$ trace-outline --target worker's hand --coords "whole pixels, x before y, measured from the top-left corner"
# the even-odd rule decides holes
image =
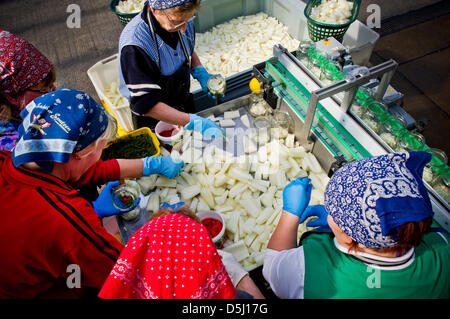
[[[166,202],[165,202],[161,205],[160,209],[169,208],[173,210],[175,212],[177,212],[185,203],[181,201],[182,202],[179,202],[175,204],[171,205]]]
[[[184,162],[180,160],[172,158],[168,156],[155,156],[143,158],[143,176],[148,176],[154,174],[159,174],[164,176],[168,178],[173,178],[179,175],[184,165]]]
[[[214,95],[209,92],[208,91],[208,96],[215,100],[219,98],[222,98],[226,95],[225,94],[219,95]]]
[[[283,210],[284,210],[297,216],[300,217],[308,205],[311,195],[312,186],[309,178],[302,178],[300,177],[289,183],[284,189],[283,192]]]
[[[311,205],[313,206],[308,206],[302,215],[301,215],[299,223],[303,223],[308,217],[314,216],[318,217],[317,219],[308,221],[306,225],[308,227],[318,227],[313,230],[316,231],[323,232],[330,231],[327,218],[328,214],[328,213],[325,208],[324,205]]]
[[[218,138],[222,138],[225,134],[222,128],[221,128],[214,122],[212,120],[201,117],[195,114],[190,114],[190,122],[184,127],[187,129],[196,131],[202,133],[203,136],[208,139],[213,137]]]
[[[208,94],[208,90],[207,83],[212,74],[208,73],[206,69],[202,66],[197,66],[197,67],[190,69],[190,73],[194,78],[198,80],[201,86],[203,91]]]
[[[106,184],[106,185],[102,191],[99,196],[92,204],[97,215],[101,218],[110,216],[122,213],[125,213],[134,210],[138,206],[140,202],[140,197],[135,205],[126,211],[122,211],[118,209],[113,206],[113,189],[119,185],[119,181],[113,181],[115,182],[110,182]]]
[[[217,250],[218,254],[219,254],[229,276],[234,286],[236,287],[240,281],[244,276],[248,274],[248,273],[235,258],[231,253],[221,250]]]

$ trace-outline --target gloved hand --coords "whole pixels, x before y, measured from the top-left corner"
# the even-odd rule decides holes
[[[179,175],[184,165],[183,161],[166,156],[155,156],[143,158],[143,176],[148,176],[154,174],[159,174],[164,176],[168,178],[173,178]]]
[[[208,89],[207,85],[208,79],[213,75],[209,73],[208,73],[206,69],[202,66],[198,66],[196,67],[189,70],[189,71],[192,76],[199,81],[203,91],[206,93],[208,93]]]
[[[171,205],[170,205],[166,202],[165,202],[161,205],[160,209],[165,208],[170,208],[175,212],[176,212],[186,203],[182,202],[179,202],[175,204]]]
[[[316,216],[319,218],[314,220],[309,221],[306,225],[308,227],[319,227],[313,230],[316,231],[323,232],[330,231],[330,228],[327,219],[328,213],[325,208],[324,205],[311,205],[313,206],[308,206],[304,212],[301,216],[299,223],[303,223],[307,218],[312,216]]]
[[[92,204],[97,215],[101,218],[110,216],[131,211],[135,209],[140,203],[140,197],[136,204],[127,211],[122,211],[118,209],[113,206],[113,198],[112,189],[119,185],[119,181],[114,181],[112,182],[108,182],[102,191],[99,196]]]
[[[284,189],[283,192],[283,210],[293,214],[300,217],[308,205],[311,195],[312,186],[309,178],[302,178],[300,177],[289,183]]]
[[[190,114],[190,122],[184,127],[189,130],[193,130],[201,133],[206,138],[213,138],[211,137],[219,138],[224,137],[225,134],[222,128],[221,128],[214,122],[212,120],[201,117],[195,114]]]
[[[244,276],[248,274],[248,273],[235,258],[231,253],[224,251],[220,249],[221,250],[217,250],[218,254],[219,254],[229,276],[234,286],[236,287],[240,281]]]

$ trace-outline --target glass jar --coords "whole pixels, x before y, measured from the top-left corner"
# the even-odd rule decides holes
[[[450,204],[450,171],[447,166],[445,170],[443,170],[439,176],[437,183],[433,184],[433,189],[440,195],[443,200]]]
[[[251,116],[256,117],[263,116],[267,115],[270,111],[270,107],[264,99],[263,94],[259,93],[252,93],[250,96],[249,100],[249,104],[247,110],[250,114]]]
[[[255,118],[253,122],[254,126],[256,129],[257,134],[258,138],[257,138],[259,145],[262,145],[266,143],[270,140],[270,131],[272,127],[272,122],[269,116],[260,116],[256,118]]]
[[[328,85],[337,81],[337,79],[343,79],[342,74],[342,66],[337,62],[332,61],[328,61],[323,65],[321,74],[320,79],[324,85]]]
[[[392,116],[388,116],[383,123],[383,126],[380,132],[380,136],[392,149],[396,149],[397,146],[402,136],[408,132],[406,128],[407,124],[405,120],[400,116],[394,115]]]
[[[366,87],[362,86],[357,90],[354,100],[350,108],[355,115],[362,119],[367,110],[367,106],[371,103],[374,102],[373,97],[373,91]]]
[[[327,56],[323,54],[317,50],[309,56],[309,60],[308,67],[312,74],[316,76],[319,79],[321,75],[322,69],[322,68],[327,61]]]
[[[388,115],[387,107],[384,103],[378,102],[371,102],[367,107],[366,111],[361,118],[376,134],[380,134],[381,130],[383,126],[383,123]]]
[[[226,81],[224,77],[220,74],[215,74],[210,77],[207,82],[207,87],[210,93],[214,96],[222,96],[225,94],[226,86]]]
[[[308,65],[309,57],[315,50],[315,44],[313,41],[309,40],[302,40],[300,43],[298,48],[296,52],[296,56],[298,60],[306,66]]]
[[[112,202],[114,207],[123,212],[127,212],[136,204],[139,199],[140,193],[140,187],[138,183],[134,180],[126,180],[114,189],[113,190]]]
[[[445,170],[448,160],[448,159],[444,151],[434,148],[430,148],[425,150],[432,155],[430,162],[425,166],[424,171],[423,178],[428,184],[432,186],[436,184],[440,178],[440,174]]]
[[[272,128],[276,130],[272,130],[273,132],[277,132],[279,136],[277,137],[280,138],[286,138],[289,133],[292,129],[293,123],[292,125],[292,120],[288,113],[283,111],[277,110],[275,110],[273,115],[273,119]]]
[[[395,150],[397,152],[419,151],[423,151],[427,149],[427,147],[425,143],[425,138],[420,134],[416,132],[406,132],[401,138]]]

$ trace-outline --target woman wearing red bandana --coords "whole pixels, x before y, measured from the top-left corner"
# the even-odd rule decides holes
[[[100,292],[99,297],[104,298],[127,299],[229,299],[242,297],[242,290],[238,293],[232,280],[247,283],[251,280],[245,271],[237,280],[235,274],[230,273],[229,261],[226,268],[207,231],[191,210],[181,208],[176,212],[169,210],[163,210],[154,214],[150,221],[134,234],[125,247]],[[264,298],[254,284],[252,284],[253,289],[245,289],[249,294],[244,293],[246,298]],[[237,289],[241,289],[238,284]]]
[[[0,30],[0,150],[12,150],[18,137],[17,128],[20,121],[20,111],[30,102],[36,98],[44,94],[54,90],[55,75],[55,71],[51,62],[29,42],[5,30]]]

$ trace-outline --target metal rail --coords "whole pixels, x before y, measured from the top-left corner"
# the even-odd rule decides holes
[[[395,71],[399,64],[392,59],[371,68],[364,74],[360,74],[356,76],[349,76],[342,80],[321,88],[312,92],[309,101],[305,118],[305,124],[300,135],[300,141],[305,148],[309,150],[313,148],[314,142],[312,135],[311,129],[317,107],[318,102],[323,99],[331,97],[336,94],[344,92],[343,100],[341,104],[341,108],[343,112],[347,111],[353,101],[357,91],[360,86],[367,83],[373,78],[382,77],[375,96],[376,99],[381,99],[384,95]],[[320,86],[322,86],[321,82],[294,56],[286,49],[280,45],[274,46],[274,55],[286,68],[290,72],[295,76],[300,70],[304,72]]]

